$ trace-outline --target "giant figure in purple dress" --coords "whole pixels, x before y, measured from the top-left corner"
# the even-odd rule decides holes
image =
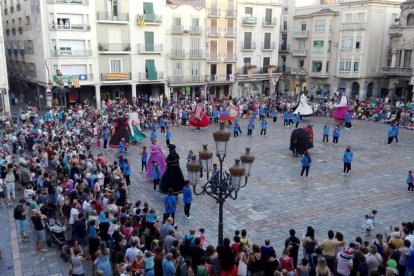
[[[154,140],[151,145],[150,148],[150,156],[147,163],[147,176],[148,178],[152,178],[152,161],[156,161],[160,170],[161,176],[164,174],[166,167],[166,158],[163,152],[162,151],[161,146],[156,143],[156,140]]]
[[[338,100],[334,105],[335,110],[334,111],[332,115],[336,123],[340,123],[342,124],[345,120],[346,115],[349,110],[348,105],[348,100],[344,92],[337,91],[336,94],[338,96]]]

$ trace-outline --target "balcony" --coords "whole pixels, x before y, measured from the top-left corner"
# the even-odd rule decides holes
[[[130,44],[128,43],[99,43],[98,46],[98,51],[102,53],[103,54],[107,53],[109,54],[113,53],[128,54],[131,50]]]
[[[191,26],[190,29],[190,34],[193,35],[201,35],[202,31],[201,27],[199,26]]]
[[[179,25],[173,25],[172,28],[171,33],[174,34],[182,34],[183,32],[183,26]]]
[[[76,31],[90,31],[91,27],[90,25],[84,24],[66,24],[68,25],[59,24],[61,25],[57,24],[57,26],[54,22],[50,24],[49,25],[49,29],[52,31],[58,30],[69,31],[69,30]]]
[[[211,17],[220,17],[221,15],[221,9],[216,9],[218,8],[210,9],[212,8],[208,9],[208,16]]]
[[[227,28],[225,31],[225,36],[228,37],[236,37],[237,35],[237,29],[235,28]]]
[[[341,31],[352,30],[350,31],[357,30],[365,30],[367,24],[365,23],[342,23],[341,26]]]
[[[295,31],[294,34],[294,38],[307,38],[309,34],[309,31]]]
[[[232,74],[227,74],[221,75],[215,74],[217,75],[208,75],[206,76],[206,80],[209,82],[231,82],[236,81],[236,76]]]
[[[87,57],[92,55],[92,51],[90,50],[52,50],[51,53],[52,57]]]
[[[203,57],[203,51],[200,49],[190,49],[189,54],[190,59],[202,59]]]
[[[208,61],[206,62],[214,63],[221,62],[222,60],[222,56],[218,54],[212,54],[208,55],[206,59]]]
[[[328,78],[329,76],[329,72],[317,71],[313,71],[308,74],[312,77],[319,78]]]
[[[221,36],[221,29],[219,28],[210,28],[208,31],[208,36],[213,37],[217,37]]]
[[[141,73],[139,73],[139,81],[142,82],[156,82],[163,81],[164,78],[163,73],[164,72],[155,72],[155,74]]]
[[[389,35],[392,37],[399,37],[403,35],[403,30],[401,26],[396,25],[392,25],[389,30]]]
[[[23,34],[23,27],[19,26],[18,29],[19,34]]]
[[[225,54],[224,57],[224,62],[236,62],[237,60],[237,55],[233,54]]]
[[[276,17],[272,17],[274,18],[263,18],[262,25],[264,27],[272,27],[276,26],[277,22]]]
[[[253,26],[257,24],[257,17],[245,16],[242,21],[242,25],[247,26]]]
[[[226,9],[225,12],[225,17],[228,18],[236,18],[237,16],[237,11],[233,9]]]
[[[163,19],[161,15],[153,14],[143,14],[143,19],[144,17],[145,24],[152,25],[160,25],[162,23],[162,19]]]
[[[101,11],[98,11],[97,14],[97,21],[105,21],[105,23],[111,23],[128,24],[129,22],[129,15],[126,13],[117,13]]]
[[[184,59],[185,57],[185,50],[183,49],[172,49],[171,52],[171,59]]]
[[[273,51],[275,50],[276,46],[275,42],[270,42],[272,43],[268,42],[270,43],[262,43],[261,48],[262,51]]]
[[[163,44],[138,44],[138,53],[143,54],[161,54],[163,50]]]
[[[172,76],[168,77],[168,82],[171,84],[178,84],[180,85],[188,83],[205,83],[205,76],[197,75],[193,75],[195,76]]]
[[[121,72],[117,73],[101,73],[100,77],[101,81],[130,81],[131,79],[131,73],[129,72]]]
[[[16,5],[16,10],[19,11],[21,10],[21,5],[22,4],[18,3]]]
[[[292,53],[292,56],[301,56],[299,57],[307,56],[307,50],[305,49],[294,49]]]
[[[279,46],[279,52],[289,52],[290,50],[290,45],[283,44]]]
[[[256,43],[254,42],[243,42],[242,45],[242,51],[248,52],[249,51],[254,51],[256,48]]]
[[[413,70],[412,68],[406,67],[382,67],[381,69],[381,73],[387,76],[395,76],[408,77],[412,76]]]
[[[72,1],[64,0],[48,0],[48,4],[71,4],[69,5],[76,4],[80,4],[87,5],[89,4],[89,0],[70,0]]]

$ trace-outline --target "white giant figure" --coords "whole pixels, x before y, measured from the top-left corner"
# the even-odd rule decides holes
[[[307,95],[306,97],[305,93],[302,93],[299,98],[299,102],[295,109],[294,114],[299,114],[299,112],[301,116],[311,116],[313,113],[313,111],[311,107],[307,102]]]

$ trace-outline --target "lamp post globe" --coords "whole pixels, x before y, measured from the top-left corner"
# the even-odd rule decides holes
[[[255,158],[250,152],[250,148],[246,148],[246,150],[245,154],[240,157],[241,162],[243,167],[244,167],[245,171],[245,175],[246,177],[250,176],[251,168],[253,163],[255,159]]]
[[[198,183],[199,179],[198,177],[201,166],[200,162],[196,159],[196,156],[193,156],[191,161],[187,164],[187,168],[189,180],[190,183],[194,185],[194,187],[196,187]]]
[[[208,150],[207,146],[208,146],[207,144],[203,144],[203,151],[199,152],[199,159],[201,163],[203,169],[206,170],[207,174],[207,179],[209,179],[209,170],[211,169],[212,165],[212,161],[213,153]]]
[[[229,171],[231,176],[231,180],[232,188],[233,189],[237,192],[238,192],[241,186],[241,181],[243,177],[245,174],[245,170],[241,164],[240,163],[240,159],[235,159],[235,163],[231,168],[230,166]]]
[[[226,130],[224,126],[225,124],[224,122],[220,122],[220,128],[212,134],[216,144],[216,155],[221,159],[225,157],[227,149],[227,144],[231,136],[230,132]]]

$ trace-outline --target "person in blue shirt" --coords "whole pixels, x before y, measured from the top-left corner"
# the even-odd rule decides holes
[[[398,123],[394,125],[393,128],[394,137],[397,144],[398,144],[399,127],[399,126]]]
[[[293,113],[291,109],[288,113],[288,125],[290,128],[291,123],[293,126]]]
[[[128,161],[128,159],[124,159],[124,163],[125,163],[123,171],[124,171],[124,175],[126,182],[126,186],[129,187],[131,183],[130,179],[131,171],[132,173],[131,167]]]
[[[348,111],[345,116],[345,129],[349,131],[352,127],[352,117],[349,111]]]
[[[168,147],[170,145],[171,133],[171,132],[168,126],[166,128],[165,138],[166,136],[166,143]]]
[[[272,111],[273,122],[276,123],[277,121],[278,116],[278,112],[276,108],[273,108]]]
[[[170,187],[168,190],[168,193],[164,199],[165,208],[166,210],[166,214],[174,220],[176,209],[176,197],[177,196],[173,195],[173,191]]]
[[[187,113],[184,111],[183,111],[181,116],[182,126],[186,126],[187,117]]]
[[[240,127],[238,122],[235,121],[234,125],[233,126],[233,131],[234,139],[237,137],[239,137],[239,127]]]
[[[414,177],[411,170],[408,173],[408,178],[407,176],[406,182],[408,186],[408,191],[414,192]]]
[[[343,159],[344,165],[343,174],[347,173],[346,174],[348,175],[350,173],[351,169],[351,165],[353,158],[353,153],[350,146],[349,145],[346,149],[346,151],[344,153]]]
[[[151,135],[150,139],[152,143],[154,141],[157,140],[157,135],[156,130],[153,130],[151,134]]]
[[[156,121],[152,122],[151,127],[152,131],[156,131],[157,127],[157,124],[154,122]]]
[[[259,120],[264,120],[265,116],[265,109],[262,107],[260,107],[259,110]]]
[[[165,133],[166,122],[164,118],[165,117],[161,117],[160,122],[161,133]]]
[[[162,276],[175,276],[176,274],[176,268],[173,261],[173,254],[171,253],[167,253],[162,262]]]
[[[127,149],[126,151],[125,142],[125,138],[124,139],[123,137],[119,143],[119,147],[118,145],[119,149],[119,153],[122,154],[126,153]]]
[[[141,173],[144,173],[144,169],[146,173],[146,171],[148,155],[147,151],[145,146],[144,146],[142,151],[141,154]]]
[[[283,126],[289,127],[289,121],[288,123],[289,116],[288,112],[286,109],[283,113],[283,119],[284,123]]]
[[[394,124],[390,124],[392,125],[388,128],[387,134],[388,140],[388,145],[390,145],[393,141],[395,136],[394,131]]]
[[[251,117],[251,121],[253,125],[253,129],[254,129],[254,125],[256,118],[256,113],[254,112]]]
[[[253,120],[250,120],[247,126],[247,134],[248,136],[252,136],[252,132],[254,127],[254,125],[252,121]]]
[[[184,208],[184,212],[187,218],[189,219],[191,218],[190,214],[190,210],[192,201],[192,192],[191,185],[189,181],[186,181],[186,184],[183,189],[183,198]]]
[[[213,109],[212,115],[214,124],[217,125],[219,121],[219,111],[215,109],[214,111]]]
[[[297,113],[299,114],[295,114],[295,124],[296,122],[295,128],[298,128],[298,126],[300,122],[301,118],[300,117],[300,112]]]
[[[261,122],[261,130],[260,135],[262,135],[266,136],[267,125],[267,121],[263,118],[263,120]]]
[[[153,161],[152,164],[153,168],[152,169],[152,174],[153,184],[154,192],[156,189],[159,184],[161,178],[161,174],[160,169],[156,161]]]
[[[108,136],[107,129],[105,126],[102,131],[103,147],[103,148],[107,150]]]
[[[308,177],[309,169],[310,169],[310,165],[312,161],[310,157],[308,152],[306,151],[305,151],[301,158],[301,163],[302,167],[301,176],[306,172],[306,177]]]
[[[238,125],[238,129],[240,134],[242,134],[241,128],[240,125],[240,117],[236,117],[235,119],[235,123],[239,124]]]
[[[340,136],[340,128],[338,124],[337,126],[333,131],[333,143],[336,144],[337,144]]]
[[[325,139],[329,144],[329,128],[328,124],[325,124],[323,130],[323,142],[325,142]]]

